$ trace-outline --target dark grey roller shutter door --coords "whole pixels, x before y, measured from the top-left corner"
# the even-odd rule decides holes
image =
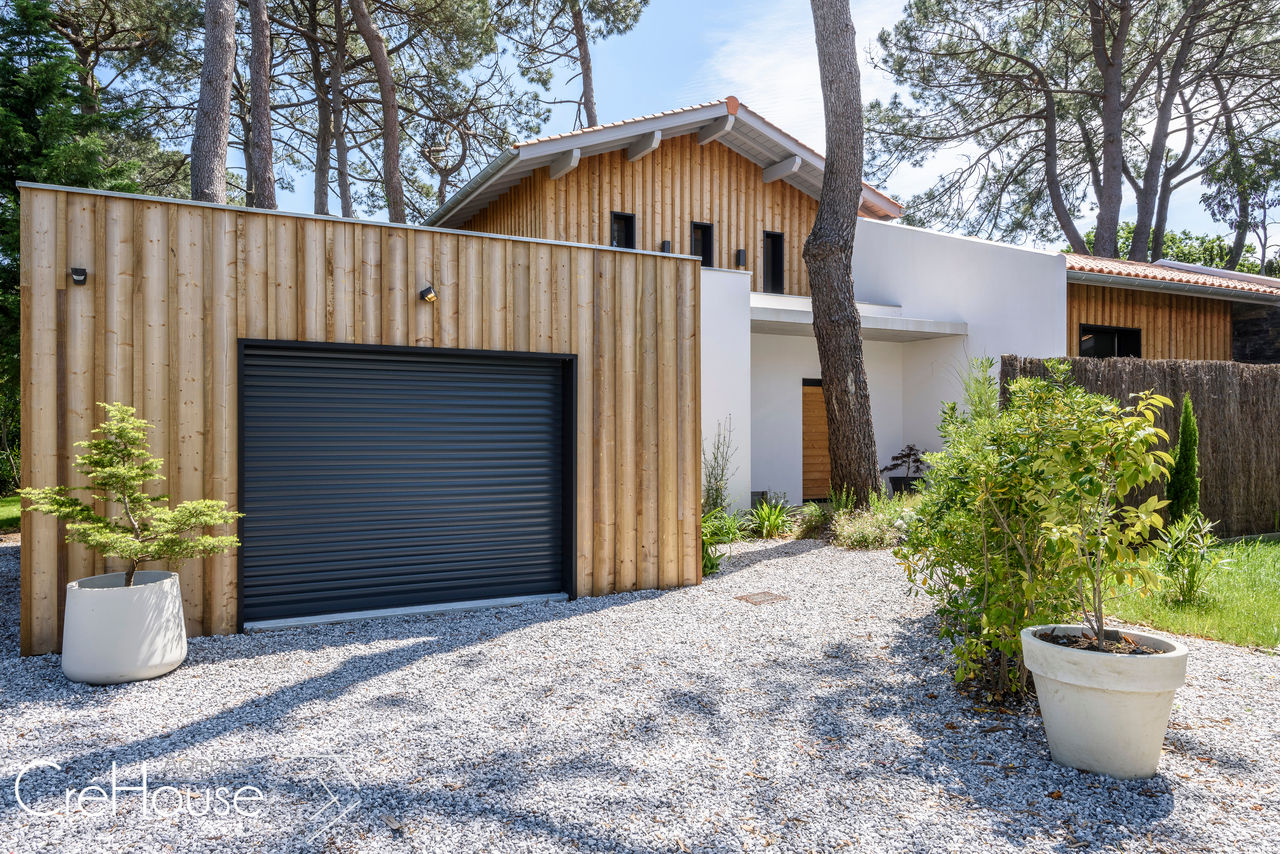
[[[568,566],[566,494],[570,494],[572,361],[565,357],[244,341],[241,346],[241,448],[242,622],[567,591]]]

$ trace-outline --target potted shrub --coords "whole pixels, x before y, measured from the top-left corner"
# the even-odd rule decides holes
[[[889,476],[889,481],[893,494],[897,495],[909,489],[914,490],[918,482],[923,479],[926,464],[919,449],[913,444],[909,444],[891,458],[890,464],[880,469],[880,474],[886,474],[893,471],[904,471],[902,475]]]
[[[167,496],[153,496],[144,491],[144,484],[164,479],[159,474],[163,461],[151,455],[146,436],[151,425],[136,417],[134,408],[118,403],[102,405],[107,417],[91,439],[76,444],[86,452],[77,456],[75,466],[89,480],[90,487],[72,488],[64,486],[22,489],[20,494],[31,503],[26,510],[49,514],[66,522],[66,542],[83,544],[105,557],[123,560],[125,570],[91,577],[67,584],[61,666],[69,680],[99,684],[110,684],[157,677],[176,668],[186,657],[187,643],[181,593],[176,572],[139,569],[146,562],[199,558],[221,553],[240,545],[234,536],[212,536],[199,533],[203,528],[231,523],[242,515],[230,510],[224,501],[206,500],[186,501],[170,508]],[[89,491],[91,504],[73,496],[74,491]],[[107,515],[100,514],[94,505],[104,507]]]
[[[1158,411],[1172,402],[1151,393],[1136,395],[1133,405],[1122,408],[1111,399],[1074,389],[1070,392],[1087,405],[1066,408],[1075,412],[1059,431],[1058,441],[1041,448],[1038,467],[1043,479],[1034,499],[1044,512],[1041,546],[1045,571],[1057,586],[1075,591],[1082,624],[1029,626],[1020,632],[1024,664],[1032,674],[1052,757],[1060,764],[1128,780],[1155,775],[1175,692],[1185,679],[1187,649],[1182,644],[1153,634],[1107,629],[1104,615],[1111,590],[1154,586],[1159,580],[1151,564],[1160,546],[1152,534],[1163,525],[1158,510],[1167,503],[1154,496],[1135,506],[1126,502],[1134,492],[1167,475],[1170,456],[1154,446],[1168,437],[1153,424]]]
[[[1109,630],[1104,619],[1109,594],[1154,583],[1165,544],[1152,534],[1162,526],[1159,499],[1136,503],[1135,492],[1166,476],[1170,455],[1154,449],[1167,436],[1153,425],[1156,413],[1170,402],[1150,393],[1136,396],[1130,407],[1072,384],[1066,363],[1049,361],[1050,378],[1022,377],[1009,384],[1007,406],[985,410],[949,404],[942,416],[943,451],[929,455],[930,475],[905,544],[896,551],[914,584],[935,600],[940,633],[953,652],[956,679],[992,699],[1022,693],[1034,683],[1053,759],[1065,765],[1125,778],[1149,776],[1155,772],[1174,692],[1184,679],[1187,650],[1179,644],[1150,634]],[[995,394],[995,381],[983,370],[974,381],[984,398]]]

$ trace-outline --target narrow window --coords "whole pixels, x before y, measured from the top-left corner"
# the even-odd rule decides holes
[[[1080,356],[1101,358],[1112,357],[1141,357],[1141,329],[1080,324],[1079,350]]]
[[[765,231],[763,241],[763,276],[764,292],[769,293],[781,294],[785,292],[784,281],[784,237],[783,233]]]
[[[617,248],[634,249],[636,245],[635,238],[635,215],[630,213],[612,212],[611,219],[610,246]]]
[[[714,245],[713,228],[711,224],[693,222],[691,226],[691,248],[689,254],[702,257],[702,267],[714,267]]]

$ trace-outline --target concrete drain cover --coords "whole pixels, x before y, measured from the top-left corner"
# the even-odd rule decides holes
[[[734,598],[755,605],[762,605],[775,603],[784,601],[788,601],[789,597],[785,596],[769,591],[762,591],[754,593],[738,596]]]

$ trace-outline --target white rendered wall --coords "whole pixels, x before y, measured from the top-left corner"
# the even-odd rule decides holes
[[[751,274],[746,272],[702,268],[701,273],[701,317],[700,340],[701,368],[701,423],[703,448],[710,449],[718,426],[732,424],[732,440],[737,449],[728,491],[735,509],[750,507],[752,457],[752,401],[750,306]]]
[[[904,343],[902,363],[903,403],[901,416],[902,444],[911,443],[928,450],[938,448],[937,421],[941,403],[961,397],[960,381],[972,356],[1012,354],[1037,357],[1062,356],[1067,352],[1065,257],[1059,253],[1023,248],[860,218],[857,228],[854,258],[855,289],[860,300],[902,306],[903,316],[967,323],[968,333],[964,338],[943,338]]]
[[[802,500],[802,395],[803,379],[821,377],[815,340],[807,336],[752,334],[751,339],[751,491],[783,492],[794,505]],[[867,340],[864,345],[877,449],[882,465],[902,446],[903,351],[908,344]]]

